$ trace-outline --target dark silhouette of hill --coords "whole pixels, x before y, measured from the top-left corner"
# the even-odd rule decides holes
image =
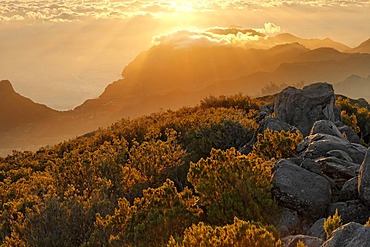
[[[9,130],[18,126],[37,124],[39,122],[56,117],[57,111],[51,109],[44,105],[33,102],[32,100],[22,96],[14,91],[14,90],[9,80],[2,80],[0,83],[0,99],[1,103],[0,106],[0,131],[3,132]]]
[[[358,46],[354,48],[351,50],[352,52],[365,53],[370,53],[370,37],[369,39],[365,41]]]

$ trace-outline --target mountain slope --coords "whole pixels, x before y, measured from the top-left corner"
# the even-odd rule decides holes
[[[5,131],[15,127],[15,124],[20,125],[26,124],[28,125],[46,120],[56,116],[57,113],[58,112],[44,105],[33,102],[31,99],[26,98],[15,92],[9,80],[2,80],[0,83],[0,131]]]
[[[369,39],[365,41],[358,46],[352,49],[352,52],[365,53],[370,53],[370,37]]]
[[[309,49],[315,49],[325,47],[336,49],[336,50],[344,52],[350,49],[351,48],[347,46],[338,42],[331,40],[330,38],[320,39],[314,38],[316,39],[306,39],[298,37],[288,33],[282,33],[284,34],[279,34],[275,36],[268,39],[268,41],[275,44],[288,43],[292,43],[296,42],[301,44]]]

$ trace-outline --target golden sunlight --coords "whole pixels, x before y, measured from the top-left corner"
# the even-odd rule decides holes
[[[193,5],[194,7],[194,5],[193,1],[173,1],[172,3],[172,7],[175,11],[182,12],[193,12],[194,10]]]

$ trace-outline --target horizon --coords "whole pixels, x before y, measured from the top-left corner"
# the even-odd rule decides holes
[[[129,1],[43,1],[21,0],[23,1],[1,1],[0,14],[0,47],[3,53],[0,62],[0,80],[9,79],[17,92],[37,102],[58,110],[69,110],[81,104],[88,99],[97,98],[110,83],[121,78],[121,71],[142,52],[148,49],[158,41],[163,42],[167,36],[178,40],[181,30],[187,32],[186,39],[202,34],[205,30],[215,27],[225,27],[251,28],[270,37],[280,33],[289,33],[304,38],[328,38],[353,48],[370,37],[370,27],[369,2],[359,1],[342,2],[332,1],[291,1],[287,2],[276,1]],[[253,39],[247,35],[242,41]]]

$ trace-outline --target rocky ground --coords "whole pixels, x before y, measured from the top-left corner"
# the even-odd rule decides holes
[[[280,160],[275,163],[273,171],[273,192],[278,201],[282,214],[277,224],[282,236],[283,246],[293,247],[300,240],[310,247],[323,246],[370,246],[370,228],[363,225],[370,216],[370,150],[360,144],[360,139],[352,129],[342,123],[339,109],[334,105],[335,97],[333,87],[326,83],[315,83],[300,90],[290,86],[278,94],[274,104],[262,107],[260,126],[256,134],[263,132],[267,128],[273,130],[300,131],[304,137],[304,141],[298,146],[296,157]],[[335,231],[327,239],[324,229],[324,219],[333,214],[337,208],[344,225]],[[247,153],[257,138],[255,138],[240,151]],[[274,114],[276,118],[266,117]]]

